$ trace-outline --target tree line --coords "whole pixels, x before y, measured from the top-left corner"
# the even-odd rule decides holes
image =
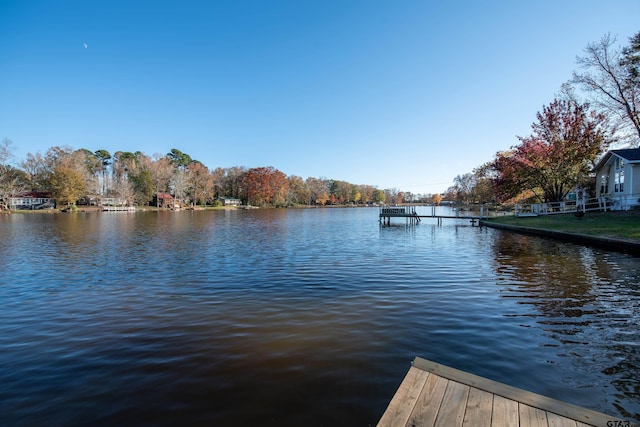
[[[445,198],[465,203],[478,203],[555,202],[564,200],[569,192],[579,189],[593,194],[595,187],[594,167],[598,159],[612,146],[637,148],[640,144],[640,31],[629,39],[629,45],[620,48],[616,48],[616,38],[607,33],[599,42],[588,44],[584,51],[584,56],[576,58],[580,70],[574,72],[571,79],[561,87],[560,93],[538,113],[530,136],[518,137],[519,143],[506,150],[497,152],[493,160],[476,167],[472,172],[456,176],[453,185],[445,194]],[[587,100],[580,100],[575,93],[581,89]]]
[[[95,151],[56,146],[50,148],[44,153],[28,153],[18,167],[9,166],[12,142],[6,138],[0,144],[0,202],[7,206],[8,198],[26,192],[49,192],[61,205],[73,205],[86,198],[115,198],[129,205],[149,205],[157,193],[169,193],[182,205],[217,205],[223,197],[240,199],[243,203],[258,206],[276,206],[387,203],[400,203],[413,200],[416,196],[394,189],[381,190],[371,185],[358,185],[340,180],[310,177],[305,179],[294,175],[289,176],[274,167],[261,167],[247,168],[240,166],[210,169],[204,164],[178,149],[174,148],[164,155],[158,154],[150,156],[140,152],[119,151],[112,153],[103,149]]]
[[[335,179],[290,176],[272,167],[247,168],[240,166],[210,169],[201,162],[175,148],[165,155],[156,154],[151,157],[138,151],[132,152],[78,149],[67,147],[52,147],[44,154],[30,152],[18,167],[11,166],[11,141],[6,138],[0,142],[0,207],[7,202],[9,197],[25,191],[49,191],[61,204],[73,204],[84,196],[116,197],[130,204],[145,205],[158,193],[171,193],[179,202],[187,204],[215,204],[220,197],[233,197],[252,205],[288,206],[300,204],[308,205],[425,202],[439,203],[442,199],[467,203],[553,202],[563,200],[569,192],[579,189],[593,191],[595,184],[593,173],[595,162],[610,147],[616,144],[632,147],[640,146],[640,31],[621,49],[616,47],[616,38],[607,33],[599,42],[588,44],[584,51],[585,55],[576,59],[581,71],[575,72],[556,97],[538,113],[529,136],[517,137],[520,143],[495,154],[494,159],[477,167],[471,172],[456,176],[453,184],[444,195],[422,196],[394,189],[381,190],[372,185],[357,185]],[[587,100],[580,100],[576,94],[576,89],[581,89]]]

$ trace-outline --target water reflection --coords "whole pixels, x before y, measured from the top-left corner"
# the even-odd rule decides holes
[[[627,255],[511,233],[499,233],[493,247],[499,283],[504,289],[502,297],[515,299],[520,304],[532,306],[536,311],[526,315],[534,319],[535,327],[542,329],[552,341],[545,345],[557,348],[557,357],[568,360],[583,377],[572,381],[576,384],[588,384],[585,378],[601,381],[593,371],[599,371],[610,377],[611,384],[616,387],[615,397],[612,403],[624,417],[640,419],[640,404],[629,405],[629,401],[637,402],[640,395],[640,274],[637,267],[638,259]],[[514,318],[522,315],[513,313]]]
[[[379,227],[376,208],[375,209],[164,212],[61,215],[17,215],[0,220],[0,272],[0,410],[2,425],[130,425],[134,424],[247,425],[375,425],[416,354],[523,388],[613,414],[639,419],[638,396],[638,289],[640,260],[628,256],[477,227],[453,220],[440,225],[426,219],[416,227]]]

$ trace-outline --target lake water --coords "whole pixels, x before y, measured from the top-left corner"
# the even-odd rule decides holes
[[[629,255],[474,226],[462,220],[445,220],[442,226],[429,219],[412,228],[403,223],[381,228],[377,208],[335,209],[0,215],[0,425],[110,425],[375,426],[416,355],[502,382],[630,420],[640,421],[640,259]]]

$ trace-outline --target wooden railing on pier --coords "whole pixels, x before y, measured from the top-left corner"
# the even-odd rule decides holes
[[[382,206],[380,210],[379,218],[383,225],[390,225],[391,217],[396,217],[405,218],[407,223],[414,225],[420,222],[420,218],[416,211],[415,206],[394,206],[390,207],[386,206]]]
[[[443,218],[456,219],[464,219],[471,220],[473,226],[474,224],[481,219],[485,219],[489,217],[489,209],[485,207],[480,207],[480,214],[466,214],[459,209],[455,209],[453,215],[446,215],[436,214],[436,206],[431,206],[432,208],[431,215],[422,214],[418,214],[415,206],[399,206],[387,207],[385,206],[380,208],[379,218],[383,225],[390,225],[391,218],[405,218],[408,225],[409,224],[414,225],[420,222],[422,218],[433,218],[437,219],[439,224],[441,224]]]
[[[420,222],[421,218],[436,218],[441,225],[442,219],[464,219],[469,220],[474,224],[480,220],[496,216],[512,215],[517,216],[533,216],[563,214],[582,214],[593,211],[628,210],[640,205],[640,194],[586,198],[550,203],[516,204],[512,210],[503,210],[497,211],[487,206],[479,205],[473,205],[464,210],[460,208],[453,208],[453,214],[445,215],[436,213],[437,206],[424,206],[432,208],[430,214],[418,214],[414,205],[391,206],[381,206],[379,214],[380,222],[384,225],[390,225],[391,218],[405,218],[407,223],[414,225]]]
[[[514,216],[530,216],[547,215],[595,211],[620,210],[628,210],[634,206],[640,197],[640,193],[635,195],[598,197],[594,198],[587,198],[560,202],[527,204],[517,204],[514,208]]]

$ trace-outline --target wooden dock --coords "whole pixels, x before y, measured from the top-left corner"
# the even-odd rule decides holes
[[[430,218],[437,219],[438,224],[442,225],[442,219],[457,219],[470,220],[472,225],[479,224],[480,219],[487,219],[488,215],[465,215],[460,213],[460,211],[456,211],[456,215],[435,215],[435,206],[432,211],[432,215],[421,215],[417,214],[415,207],[407,206],[400,206],[386,207],[380,207],[379,219],[383,225],[391,225],[391,218],[404,218],[408,225],[409,224],[414,225],[420,222],[422,218]]]
[[[104,212],[135,212],[136,210],[135,206],[104,206],[103,209]]]
[[[526,391],[416,357],[411,367],[378,424],[379,427],[458,426],[476,426],[499,427],[507,426],[526,427],[584,427],[588,426],[605,427],[625,427],[635,425],[627,421]]]

